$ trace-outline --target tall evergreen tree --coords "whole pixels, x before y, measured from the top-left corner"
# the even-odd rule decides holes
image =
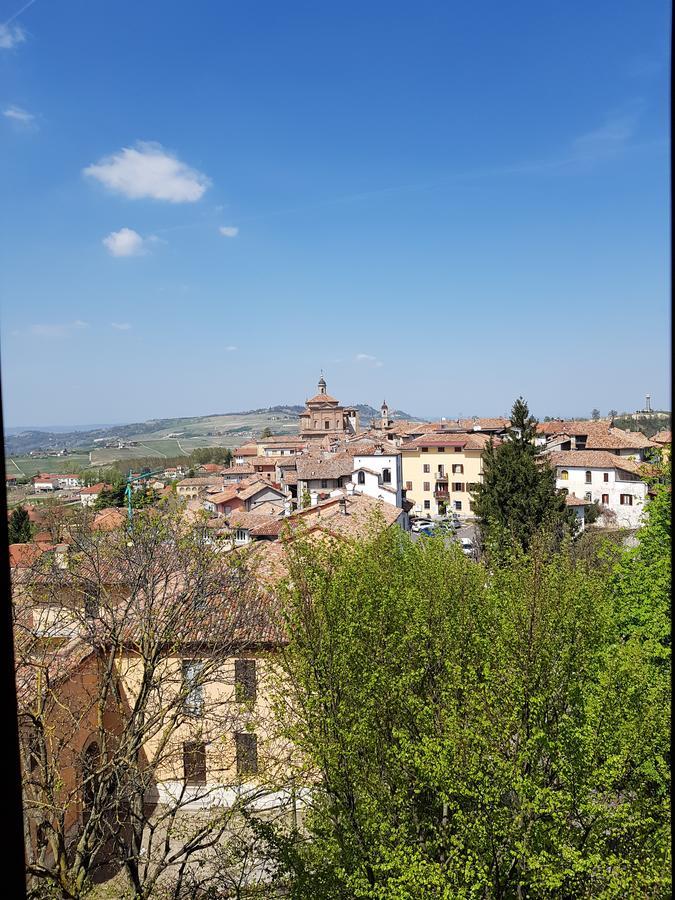
[[[575,513],[567,508],[564,496],[556,489],[554,471],[546,459],[540,455],[535,441],[537,421],[530,413],[526,401],[521,397],[514,402],[511,414],[511,423],[507,439],[497,445],[490,439],[483,456],[483,480],[474,493],[474,508],[479,520],[483,542],[488,547],[503,548],[514,541],[524,549],[528,548],[534,535],[543,528],[560,537],[567,531],[575,531]]]
[[[9,520],[8,527],[9,543],[26,543],[31,540],[32,530],[29,518],[28,513],[24,507],[18,506],[12,513]]]

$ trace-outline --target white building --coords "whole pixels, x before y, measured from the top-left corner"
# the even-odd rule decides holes
[[[103,490],[110,490],[112,486],[105,483],[99,483],[82,489],[80,493],[80,501],[83,507],[93,506]]]
[[[371,453],[355,455],[353,459],[353,471],[351,479],[355,492],[363,494],[398,507],[403,509],[403,491],[402,458],[400,452],[391,450],[379,451]]]
[[[641,463],[607,451],[571,450],[546,454],[556,472],[556,487],[588,503],[597,502],[603,512],[602,524],[620,527],[635,528],[639,526],[649,487],[643,479]]]

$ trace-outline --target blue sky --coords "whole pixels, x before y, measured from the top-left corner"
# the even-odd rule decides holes
[[[26,6],[1,1],[0,72],[2,372],[5,424],[114,422],[218,412],[301,401],[312,395],[322,367],[331,392],[346,403],[382,401],[419,415],[498,415],[521,393],[537,415],[589,415],[592,408],[638,409],[649,391],[656,406],[670,409],[669,139],[668,108],[670,10],[667,2],[470,3],[350,2],[116,2],[34,0]]]

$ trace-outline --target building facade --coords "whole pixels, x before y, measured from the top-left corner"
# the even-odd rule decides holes
[[[359,418],[358,411],[354,408],[340,406],[338,400],[326,393],[326,383],[322,375],[318,383],[318,394],[307,400],[305,408],[299,415],[299,426],[301,439],[306,440],[341,439],[357,434],[359,430]]]

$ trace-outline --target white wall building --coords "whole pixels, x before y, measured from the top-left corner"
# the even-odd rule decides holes
[[[572,451],[552,452],[547,455],[556,472],[556,487],[589,503],[597,502],[603,512],[608,511],[609,515],[603,516],[602,525],[635,528],[639,527],[649,488],[643,479],[640,463],[606,451]]]
[[[353,468],[351,479],[355,491],[398,507],[403,508],[403,491],[402,458],[400,453],[385,452],[354,455]]]

